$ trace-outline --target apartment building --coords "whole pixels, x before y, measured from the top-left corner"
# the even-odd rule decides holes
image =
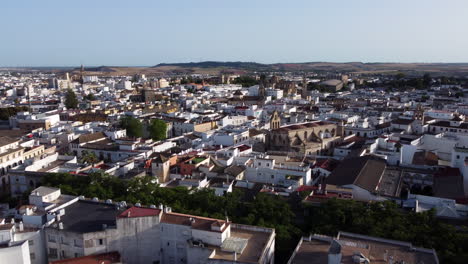
[[[128,208],[125,202],[100,201],[96,199],[87,199],[82,197],[49,213],[50,224],[45,228],[45,236],[49,261],[53,261],[111,252],[119,252],[123,263],[252,263],[260,263],[265,264],[274,262],[275,229],[235,224],[227,220],[222,220],[183,214],[172,212],[171,208],[162,206],[142,207],[138,204]]]
[[[437,264],[439,263],[436,252],[432,249],[421,248],[413,246],[411,243],[380,238],[344,232],[339,232],[336,237],[315,234],[305,237],[300,240],[287,264],[330,264],[353,263],[414,263]]]

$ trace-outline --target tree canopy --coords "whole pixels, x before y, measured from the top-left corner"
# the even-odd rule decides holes
[[[255,85],[257,85],[259,82],[254,77],[248,76],[242,76],[235,78],[232,83],[235,84],[240,84],[244,87],[249,87]]]
[[[67,108],[68,109],[72,109],[77,108],[78,104],[78,100],[76,95],[74,91],[70,89],[68,89],[65,98],[65,105]]]
[[[88,164],[94,164],[98,162],[99,162],[99,160],[95,153],[91,151],[83,151],[82,153],[81,162]]]
[[[149,127],[148,128],[150,136],[153,140],[162,140],[166,139],[167,131],[167,124],[162,120],[157,119],[153,119],[150,123]]]
[[[124,116],[120,121],[120,126],[125,129],[128,136],[133,137],[142,137],[143,133],[143,126],[140,120],[130,116]]]
[[[29,108],[25,106],[19,106],[15,107],[10,107],[0,108],[0,120],[8,120],[11,116],[15,116],[18,112],[27,111],[28,111]]]
[[[94,94],[91,93],[85,96],[85,98],[86,100],[90,101],[95,100],[95,98]]]

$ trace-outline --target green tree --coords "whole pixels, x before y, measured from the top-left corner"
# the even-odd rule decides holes
[[[130,116],[126,116],[122,118],[120,122],[120,126],[125,129],[126,129],[127,135],[131,137],[142,137],[143,133],[143,126],[140,120]]]
[[[396,79],[399,80],[403,79],[406,75],[402,72],[398,72],[395,76]]]
[[[150,137],[154,140],[162,140],[166,138],[167,132],[167,125],[164,121],[157,119],[153,119],[150,123],[149,128],[148,126]]]
[[[254,77],[248,76],[242,76],[235,78],[233,81],[234,84],[240,84],[244,87],[248,87],[259,84],[259,83]]]
[[[431,85],[432,81],[432,79],[429,73],[427,73],[423,75],[423,84],[425,88],[429,87]]]
[[[76,95],[73,90],[69,89],[68,88],[65,98],[65,105],[67,108],[68,109],[72,109],[77,108],[78,104],[78,100]]]
[[[94,94],[91,94],[91,93],[85,96],[86,101],[87,100],[90,101],[95,100],[95,98]]]
[[[18,112],[27,111],[29,111],[29,108],[25,106],[15,106],[17,107],[12,107],[0,108],[0,120],[8,120],[11,116],[15,116]]]
[[[99,162],[99,160],[95,153],[91,151],[83,151],[82,153],[81,162],[88,164],[92,164],[93,165],[98,162]]]

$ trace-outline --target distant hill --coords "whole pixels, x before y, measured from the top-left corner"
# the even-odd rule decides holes
[[[98,67],[93,67],[85,68],[85,71],[95,72],[99,72],[106,73],[117,72],[115,71],[117,70],[113,69],[118,67],[106,66],[100,66]],[[80,70],[80,68],[76,68],[73,70],[78,71]]]
[[[156,76],[164,76],[178,74],[246,74],[254,72],[306,72],[329,73],[342,73],[375,74],[379,73],[386,74],[393,74],[396,72],[403,72],[409,75],[421,75],[425,73],[429,73],[433,76],[457,76],[468,77],[468,63],[373,63],[351,62],[343,63],[321,62],[287,63],[283,63],[265,64],[253,62],[233,62],[205,61],[203,62],[173,63],[163,63],[150,67],[127,67],[123,66],[119,67],[113,66],[85,67],[86,74],[94,74],[102,76],[109,75],[119,76],[120,75],[131,75],[139,73]],[[73,68],[74,73],[79,72],[80,68]],[[56,69],[63,72],[68,71],[63,69]]]
[[[171,66],[180,67],[184,67],[188,68],[192,67],[201,68],[216,68],[221,67],[237,69],[256,68],[268,67],[268,65],[254,62],[227,62],[209,61],[203,61],[205,62],[200,62],[178,63],[162,63],[152,67],[156,67]]]
[[[410,74],[420,74],[428,72],[437,75],[457,75],[468,76],[468,63],[373,63],[351,62],[343,63],[321,62],[287,63],[264,64],[252,62],[225,62],[207,61],[205,62],[175,63],[164,63],[151,67],[164,71],[168,70],[176,72],[195,73],[200,72],[215,71],[225,72],[236,71],[253,72],[251,71],[264,72],[281,72],[288,71],[292,72],[296,71],[315,72],[336,72],[359,73],[363,74],[368,73],[390,73],[400,71]]]

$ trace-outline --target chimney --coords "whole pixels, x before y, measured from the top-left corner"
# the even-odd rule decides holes
[[[131,217],[131,212],[129,211],[128,210],[127,215],[128,218]]]
[[[63,223],[61,222],[59,223],[58,224],[58,228],[59,230],[63,230]]]
[[[234,257],[234,261],[237,261],[237,253],[235,250],[233,253]]]
[[[20,221],[19,226],[19,231],[24,231],[24,225],[22,221]]]

